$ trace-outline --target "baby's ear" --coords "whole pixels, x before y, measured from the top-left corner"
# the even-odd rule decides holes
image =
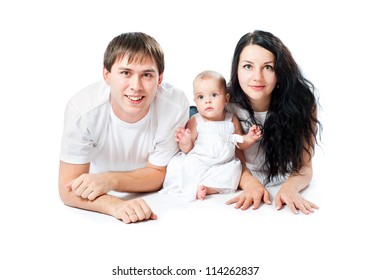
[[[226,98],[225,96],[226,100],[226,104],[229,102],[230,98],[230,94],[228,93],[226,93]]]

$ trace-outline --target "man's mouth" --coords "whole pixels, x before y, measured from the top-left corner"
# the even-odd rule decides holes
[[[136,102],[141,100],[145,97],[143,96],[133,96],[125,95],[125,97],[132,101]]]

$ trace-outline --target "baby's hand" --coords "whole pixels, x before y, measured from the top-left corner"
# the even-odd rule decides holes
[[[181,126],[176,130],[175,135],[175,140],[181,144],[190,144],[191,142],[191,133],[190,129],[187,128],[187,129],[183,126]]]
[[[246,149],[259,140],[262,136],[263,135],[261,129],[256,125],[252,125],[249,129],[248,133],[244,135],[243,136],[244,144],[239,146],[243,149]]]
[[[259,140],[262,136],[262,132],[259,126],[255,125],[254,125],[252,126],[251,126],[247,135],[249,137],[253,140],[255,141]]]

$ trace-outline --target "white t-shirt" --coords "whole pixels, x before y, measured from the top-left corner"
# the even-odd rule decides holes
[[[243,150],[244,152],[247,167],[258,180],[263,184],[268,174],[262,168],[265,160],[265,156],[264,151],[262,147],[261,148],[259,140],[247,149]],[[251,121],[249,112],[247,110],[243,109],[235,104],[229,104],[227,108],[231,112],[235,114],[240,121],[241,128],[244,134],[248,133],[248,131],[251,125]],[[254,116],[257,121],[262,125],[264,125],[267,116],[267,112],[254,112]],[[266,186],[271,186],[281,184],[287,179],[287,176],[277,176]]]
[[[117,118],[113,112],[110,100],[110,87],[102,81],[88,86],[73,96],[67,105],[65,112],[65,118],[60,157],[62,161],[74,164],[90,163],[90,173],[96,173],[110,171],[127,171],[144,167],[148,161],[153,165],[166,166],[173,155],[179,151],[178,145],[174,138],[174,133],[177,127],[186,123],[189,117],[189,103],[184,93],[171,85],[164,83],[160,86],[148,113],[144,118],[135,123],[126,123]]]

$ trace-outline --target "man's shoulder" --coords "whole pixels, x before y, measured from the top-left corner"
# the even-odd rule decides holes
[[[109,92],[110,94],[109,86],[103,81],[98,81],[87,86],[79,91],[71,98],[70,102],[82,113],[86,113],[95,109],[96,108],[108,103],[109,99]]]
[[[158,123],[166,126],[173,122],[178,122],[185,123],[189,116],[189,102],[183,91],[167,83],[163,83],[159,88],[154,101],[154,112],[153,116],[158,122]]]
[[[174,106],[177,108],[181,108],[185,106],[189,107],[189,103],[184,91],[168,83],[162,83],[158,90],[156,97],[156,101],[159,106]]]

